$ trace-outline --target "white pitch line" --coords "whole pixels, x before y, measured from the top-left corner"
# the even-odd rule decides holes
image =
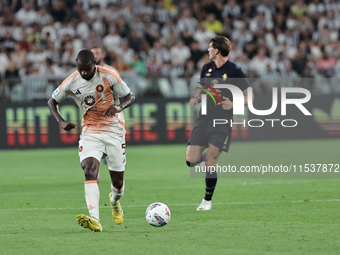
[[[213,203],[213,205],[233,205],[254,204],[264,204],[285,203],[293,203],[314,202],[340,202],[340,199],[329,199],[327,200],[310,200],[304,201],[306,200],[285,201],[270,201],[250,202],[238,202],[218,203]],[[27,208],[7,209],[0,209],[0,211],[23,211],[42,210],[76,210],[87,209],[87,207],[77,207],[79,208],[73,207],[66,207],[64,208]],[[176,206],[196,206],[199,204],[168,204],[169,207]],[[123,205],[124,208],[141,207],[146,207],[149,205]],[[100,206],[100,208],[111,208],[108,206]]]

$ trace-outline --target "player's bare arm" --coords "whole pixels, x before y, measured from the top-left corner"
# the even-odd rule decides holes
[[[223,96],[224,101],[222,101],[222,108],[225,110],[229,110],[233,108],[233,103],[230,99]],[[243,91],[244,97],[244,105],[247,105],[248,103],[248,89],[247,89]],[[254,93],[252,96],[252,101],[254,101]],[[221,105],[220,102],[219,105]]]
[[[130,90],[130,93],[126,96],[125,96],[123,101],[120,105],[116,106],[112,105],[104,111],[103,115],[107,117],[109,117],[113,116],[117,113],[121,112],[124,109],[128,107],[135,101],[135,97],[133,93]]]
[[[200,103],[201,99],[201,94],[202,96],[203,92],[202,90],[198,90],[196,94],[193,98],[190,99],[189,103],[190,107],[194,107],[196,104]]]
[[[63,118],[60,114],[57,108],[58,103],[57,102],[56,100],[51,97],[48,101],[48,105],[50,110],[52,114],[59,124],[61,128],[62,128],[67,131],[68,131],[76,127],[78,125],[74,123],[73,123],[63,119]]]

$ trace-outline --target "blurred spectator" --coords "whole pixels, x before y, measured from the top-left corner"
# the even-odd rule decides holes
[[[247,74],[249,69],[249,59],[247,55],[248,54],[242,53],[242,55],[236,60],[235,61],[236,64],[242,69],[245,74]]]
[[[247,29],[247,25],[245,25],[241,27],[242,28],[238,30],[234,30],[234,32],[232,34],[232,40],[238,42],[240,47],[243,48],[244,45],[252,41],[253,40],[253,36],[251,32]]]
[[[210,14],[208,13],[214,14],[215,18],[220,21],[224,20],[223,19],[222,17],[223,5],[222,1],[206,0],[202,2],[202,4],[206,14]]]
[[[131,69],[124,61],[123,57],[119,55],[118,56],[117,54],[116,59],[111,65],[119,72],[122,72],[131,70]]]
[[[149,52],[149,57],[151,58],[155,57],[155,62],[156,60],[157,65],[161,65],[165,62],[169,61],[170,59],[170,54],[168,50],[166,48],[162,47],[161,43],[159,41],[155,41],[155,42],[152,49]],[[152,60],[151,62],[153,62]]]
[[[127,38],[129,46],[136,52],[141,50],[142,40],[139,36],[138,33],[139,32],[135,29],[133,29],[129,34],[128,38]],[[105,41],[104,44],[105,46]]]
[[[147,74],[147,68],[144,62],[139,56],[138,53],[134,53],[133,58],[133,60],[129,63],[127,64],[135,70],[137,74],[143,76]]]
[[[69,20],[65,18],[62,22],[61,24],[62,24],[60,28],[58,30],[58,37],[61,38],[65,36],[65,35],[69,35],[70,37],[74,37],[76,33],[74,29],[69,22],[70,22]]]
[[[241,56],[243,52],[242,53],[242,49],[238,47],[238,45],[236,41],[231,41],[231,51],[229,53],[228,57],[230,60],[230,61],[234,62],[238,60]]]
[[[264,13],[265,20],[269,21],[270,23],[272,20],[272,16],[276,14],[276,10],[274,5],[273,3],[275,2],[268,0],[263,0],[261,4],[257,6],[257,12],[260,13]]]
[[[39,68],[39,65],[45,60],[45,56],[44,55],[41,51],[40,47],[37,43],[33,43],[31,46],[31,51],[28,52],[27,56],[27,60],[35,65],[35,67]]]
[[[269,65],[272,71],[275,67],[275,66],[274,62],[271,59],[266,56],[266,53],[265,48],[259,48],[257,54],[250,62],[249,69],[252,70],[256,71],[258,74],[262,76],[263,75],[267,72],[268,68],[268,64]]]
[[[53,7],[51,11],[51,14],[55,22],[62,22],[67,16],[67,7],[64,1],[60,0],[54,0],[53,3]]]
[[[120,47],[116,50],[116,52],[117,54],[122,56],[125,63],[129,63],[133,60],[134,50],[130,48],[127,40],[126,39],[122,40]]]
[[[60,67],[55,64],[53,64],[53,62],[51,59],[47,58],[43,61],[43,63],[39,68],[39,75],[44,76],[48,76],[46,77],[53,76],[57,76],[64,77],[64,70],[60,68]]]
[[[10,54],[10,61],[14,63],[17,69],[21,69],[22,68],[26,65],[27,59],[27,52],[21,48],[21,45],[18,41],[15,45],[14,49]]]
[[[150,55],[149,61],[147,65],[147,70],[150,75],[155,75],[159,76],[161,73],[162,69],[162,65],[157,63],[157,59],[156,55],[152,55],[151,57]]]
[[[202,51],[206,51],[208,50],[210,38],[212,38],[216,36],[215,32],[211,31],[212,30],[207,30],[204,24],[205,23],[200,23],[198,28],[195,32],[193,36],[193,38],[197,41],[198,41],[200,48]]]
[[[160,39],[161,44],[168,49],[169,49],[176,44],[178,36],[175,30],[171,29],[169,33],[170,34],[167,34]]]
[[[325,5],[319,0],[312,0],[312,1],[308,6],[308,12],[313,18],[317,18],[319,15],[325,11]]]
[[[130,31],[130,27],[129,25],[123,17],[119,17],[116,23],[117,25],[117,30],[118,34],[122,36],[122,37],[126,37],[129,33]]]
[[[9,97],[9,93],[11,92],[12,88],[15,84],[19,83],[20,81],[19,71],[14,62],[10,61],[6,68],[3,81],[2,82],[5,87],[5,90],[4,95],[5,93],[6,97]]]
[[[95,46],[102,47],[105,45],[103,44],[101,36],[100,37],[96,31],[92,29],[90,32],[90,36],[88,40],[85,43],[85,48],[87,48],[89,49]]]
[[[23,1],[23,6],[15,15],[16,19],[18,20],[24,25],[28,26],[35,22],[38,17],[38,15],[33,6],[33,1]]]
[[[5,53],[3,49],[4,48],[0,46],[0,81],[2,76],[3,77],[5,73],[7,65],[8,65],[10,61],[6,54]]]
[[[39,72],[38,68],[35,67],[34,64],[29,62],[29,64],[28,62],[25,68],[25,75],[34,76],[39,74]]]
[[[206,15],[206,20],[203,22],[206,29],[209,30],[210,30],[217,34],[221,33],[223,30],[222,22],[216,19],[215,14],[211,13],[210,13]]]
[[[76,27],[76,34],[85,41],[86,40],[90,37],[90,30],[88,22],[88,16],[87,18],[86,14],[81,14],[80,19],[80,21]]]
[[[49,12],[48,14],[48,10],[46,6],[40,6],[35,21],[36,22],[42,26],[48,25],[52,24],[53,20],[52,16]]]
[[[187,59],[190,58],[191,55],[189,47],[185,46],[182,40],[178,40],[178,41],[175,46],[172,47],[170,51],[172,62],[175,65],[173,66],[178,66],[183,67]]]
[[[291,6],[291,10],[292,14],[293,14],[299,19],[306,13],[308,13],[308,8],[306,4],[305,5],[304,0],[297,0],[295,4]]]
[[[122,39],[120,35],[118,34],[117,33],[116,28],[114,24],[111,24],[109,27],[108,31],[108,35],[106,35],[103,39],[103,43],[107,50],[112,51],[113,51],[117,50],[121,43]]]
[[[190,45],[190,51],[191,55],[190,59],[194,62],[194,66],[196,70],[198,62],[203,56],[205,52],[200,50],[199,45],[197,41],[193,41]]]
[[[184,70],[184,74],[183,74],[185,79],[188,85],[189,83],[190,85],[190,79],[192,78],[196,71],[195,67],[195,63],[193,59],[187,59],[186,63],[185,64]]]
[[[322,54],[322,58],[320,58],[317,62],[317,68],[319,72],[320,73],[326,77],[328,78],[333,76],[335,72],[336,64],[337,66],[336,60],[332,57],[330,57],[328,53],[323,49]]]
[[[184,30],[188,30],[190,34],[194,34],[195,32],[195,30],[198,24],[197,20],[193,17],[191,16],[191,12],[188,8],[184,10],[183,11],[182,17],[178,20],[177,24],[177,28],[179,32],[183,31]]]
[[[241,14],[241,9],[239,5],[237,5],[235,0],[228,0],[227,4],[225,6],[224,4],[222,15],[224,17],[228,17],[232,19],[237,18],[239,18]]]
[[[156,5],[158,5],[157,6],[154,12],[156,20],[161,26],[168,20],[170,19],[170,13],[168,9],[164,8],[164,2],[162,1],[158,1]]]
[[[62,64],[71,63],[75,64],[76,61],[75,61],[77,54],[76,50],[75,52],[72,43],[69,42],[65,44],[65,50],[62,55],[61,58],[61,62]]]
[[[12,36],[12,32],[10,28],[11,27],[5,27],[4,30],[3,38],[0,39],[0,42],[3,46],[5,51],[9,54],[13,51],[16,43],[16,41]]]
[[[292,68],[292,65],[290,61],[286,61],[284,66],[285,68],[284,72],[282,73],[282,77],[285,78],[290,78],[289,82],[290,81],[292,80],[290,79],[294,79],[299,77],[299,76],[296,71],[295,72]],[[287,79],[286,82],[287,86],[294,86],[294,84],[293,83],[289,83],[289,85],[287,83]]]
[[[264,29],[271,30],[274,26],[272,20],[266,20],[264,14],[262,13],[258,13],[250,22],[250,23],[249,27],[252,32],[255,33],[260,29]]]

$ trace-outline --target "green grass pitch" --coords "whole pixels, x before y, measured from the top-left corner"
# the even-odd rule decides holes
[[[0,151],[1,182],[0,195],[1,230],[0,235],[0,254],[175,254],[340,254],[340,211],[339,179],[335,178],[246,178],[240,179],[220,178],[213,198],[213,210],[200,212],[194,211],[204,195],[204,179],[190,177],[190,172],[185,163],[185,144],[181,145],[143,146],[127,147],[127,163],[125,177],[126,185],[125,194],[121,201],[125,214],[125,219],[122,225],[116,225],[111,217],[109,202],[110,182],[107,168],[102,163],[100,169],[101,183],[100,214],[103,233],[94,233],[77,225],[76,214],[87,212],[84,196],[84,176],[78,160],[77,148],[16,151]],[[228,156],[231,164],[253,165],[269,161],[276,164],[301,163],[340,163],[339,146],[340,139],[320,140],[232,143]],[[157,228],[149,226],[145,219],[145,208],[152,202],[163,202],[168,205],[171,211],[171,220],[165,227]]]

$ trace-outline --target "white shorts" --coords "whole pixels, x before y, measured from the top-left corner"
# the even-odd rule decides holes
[[[109,170],[114,171],[121,172],[125,170],[126,159],[125,148],[125,137],[112,133],[92,133],[88,132],[80,136],[79,145],[79,154],[80,161],[81,163],[85,158],[92,157],[96,158],[100,162],[103,156],[107,155],[106,158],[108,165]]]

